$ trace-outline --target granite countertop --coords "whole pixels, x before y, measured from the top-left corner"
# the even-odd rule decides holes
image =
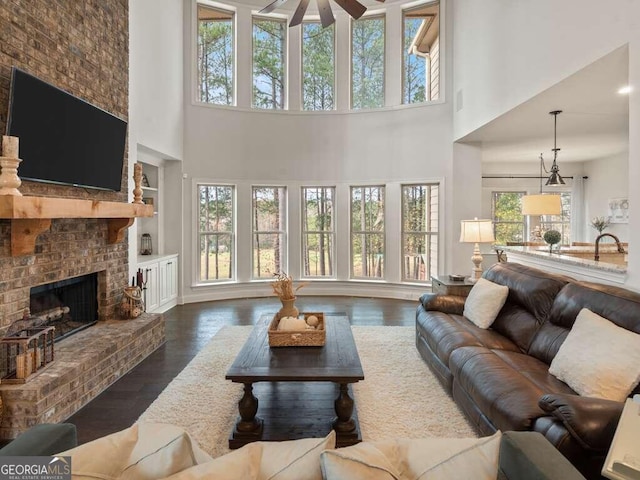
[[[611,272],[624,274],[628,271],[626,265],[621,265],[600,261],[596,261],[592,258],[586,258],[578,256],[572,256],[571,253],[577,254],[594,252],[594,247],[590,246],[561,247],[559,253],[555,251],[550,254],[548,246],[496,246],[496,248],[509,252],[521,254],[542,259],[550,260],[561,263]],[[598,253],[615,253],[617,250],[615,245],[601,245]]]

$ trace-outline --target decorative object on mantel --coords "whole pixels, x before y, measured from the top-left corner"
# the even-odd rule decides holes
[[[18,189],[21,185],[21,181],[17,174],[17,170],[21,159],[19,159],[19,141],[18,137],[4,135],[2,138],[2,156],[0,156],[0,195],[5,195],[22,196]]]
[[[134,187],[133,192],[134,198],[132,203],[137,204],[144,203],[142,198],[143,192],[141,187],[142,175],[142,165],[139,163],[135,163],[134,166],[133,178],[134,180]]]
[[[324,346],[326,341],[326,332],[325,327],[324,314],[320,312],[302,312],[302,319],[295,316],[287,316],[279,317],[277,313],[269,324],[268,333],[269,347],[285,347],[298,346],[313,347]]]
[[[131,319],[139,317],[144,311],[144,303],[142,297],[142,291],[140,286],[128,286],[124,288],[122,299],[120,303],[120,316],[124,319]]]
[[[2,383],[25,383],[34,375],[50,365],[54,359],[54,327],[33,327],[22,329],[12,334],[0,339],[0,357],[4,360],[1,366],[2,378]]]
[[[600,216],[602,217],[594,217],[591,221],[591,226],[595,229],[600,233],[601,233],[610,225],[610,221],[608,217]]]
[[[469,281],[475,282],[482,276],[482,262],[483,258],[479,250],[479,243],[491,243],[495,241],[492,221],[487,219],[480,219],[475,218],[472,220],[461,220],[461,229],[460,242],[465,243],[474,243],[474,251],[471,259],[474,265]]]
[[[150,234],[148,233],[143,233],[141,236],[141,243],[140,254],[143,255],[150,255],[153,253],[152,242],[152,238]]]
[[[549,244],[549,252],[552,253],[553,247],[553,245],[560,243],[562,237],[561,233],[555,230],[548,230],[543,234],[543,238],[545,242]]]
[[[278,296],[282,304],[282,308],[277,312],[276,317],[279,318],[287,316],[297,317],[299,313],[298,309],[295,307],[296,293],[300,288],[304,287],[307,283],[300,283],[294,290],[292,277],[288,275],[284,272],[273,274],[276,279],[272,283],[273,292]]]

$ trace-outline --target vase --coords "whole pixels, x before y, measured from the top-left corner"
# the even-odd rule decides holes
[[[295,304],[296,297],[289,299],[280,299],[282,304],[282,308],[278,312],[278,318],[289,317],[287,316],[293,317],[297,317],[300,311],[295,307],[294,302]]]

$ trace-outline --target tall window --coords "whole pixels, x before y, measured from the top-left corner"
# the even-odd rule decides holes
[[[224,105],[232,105],[234,101],[234,52],[233,48],[234,42],[234,14],[199,4],[197,8],[198,26],[197,51],[198,85],[198,98],[201,102]]]
[[[257,108],[272,109],[285,109],[285,56],[286,32],[287,26],[285,20],[275,19],[268,19],[253,17],[253,106]]]
[[[252,274],[253,278],[272,278],[274,274],[285,271],[286,249],[286,189],[282,187],[252,187],[252,229],[253,237]]]
[[[356,278],[384,278],[384,237],[385,233],[384,222],[384,203],[385,188],[381,186],[368,186],[364,187],[351,187],[351,277]]]
[[[307,277],[333,277],[335,270],[335,233],[334,210],[335,187],[302,187],[302,213],[303,229],[302,234],[303,252],[303,275]]]
[[[527,193],[520,191],[511,192],[499,191],[494,191],[492,194],[492,207],[495,237],[495,243],[503,245],[510,243],[518,243],[526,241],[525,234],[525,218],[522,213],[522,197]]]
[[[561,233],[562,237],[561,244],[566,245],[571,245],[571,192],[560,192],[561,199],[562,211],[561,215],[543,215],[540,219],[540,225],[543,232],[550,230],[556,230]]]
[[[351,22],[351,86],[352,90],[351,105],[353,109],[376,108],[384,106],[384,88],[385,18],[380,16],[364,17]]]
[[[334,24],[324,29],[319,22],[304,22],[302,28],[302,102],[304,110],[332,110],[334,106],[335,65]]]
[[[402,272],[403,281],[429,281],[431,275],[437,275],[438,261],[438,246],[439,188],[438,184],[416,184],[402,186],[402,251],[403,255]]]
[[[403,103],[407,104],[423,102],[438,99],[439,95],[439,9],[439,2],[435,2],[408,10],[403,13],[404,38],[403,43]]]
[[[199,280],[204,282],[208,281],[229,280],[234,279],[235,245],[235,217],[234,212],[235,197],[234,186],[218,185],[202,185],[198,186],[199,214]]]

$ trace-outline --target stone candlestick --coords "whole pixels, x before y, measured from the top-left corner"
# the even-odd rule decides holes
[[[18,137],[6,136],[2,136],[2,156],[0,156],[0,195],[7,195],[20,196],[22,195],[17,188],[21,186],[21,181],[17,174],[18,165],[21,161],[18,157],[19,145],[19,141]]]

